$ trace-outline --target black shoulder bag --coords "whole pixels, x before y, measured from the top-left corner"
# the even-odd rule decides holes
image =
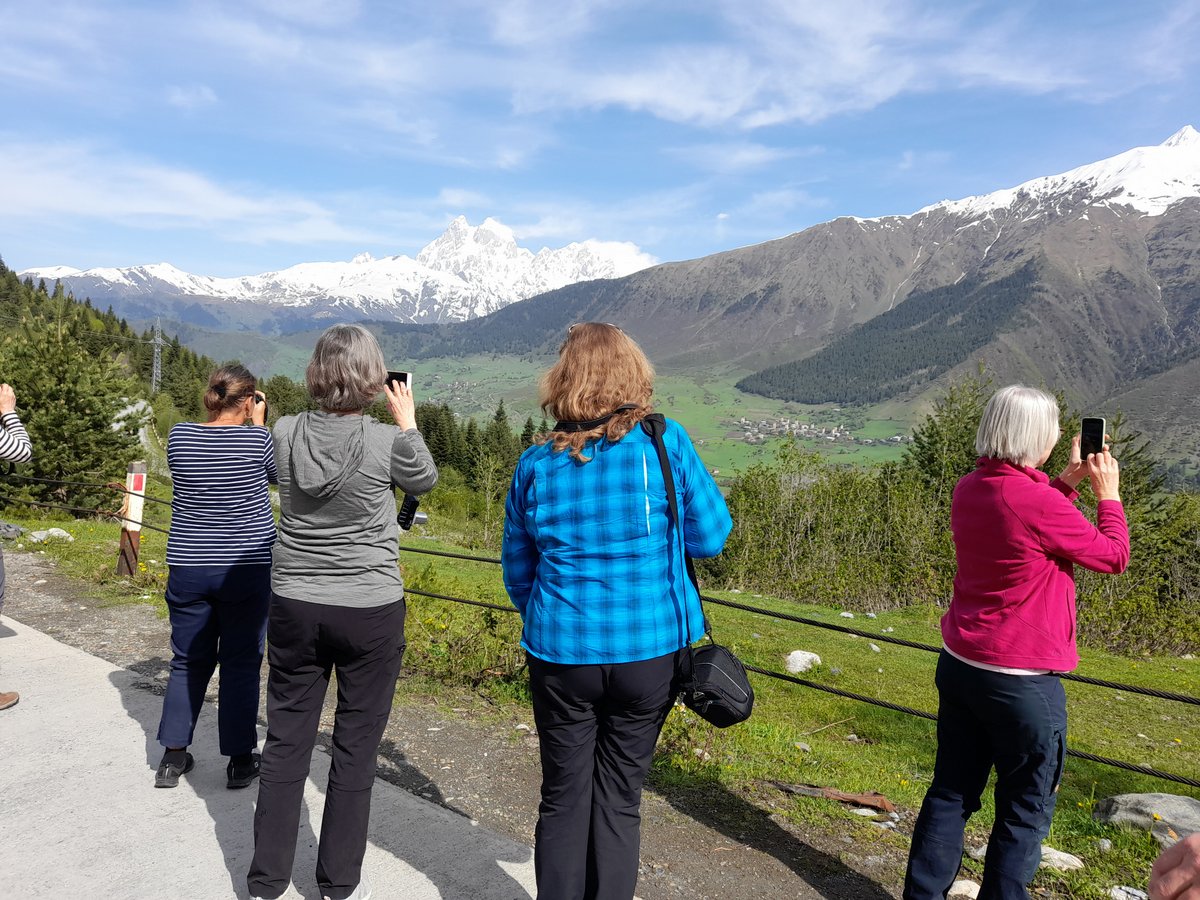
[[[680,674],[680,698],[684,704],[710,723],[722,728],[745,721],[752,712],[754,693],[743,664],[727,647],[715,643],[706,617],[704,627],[710,643],[696,647],[688,644],[687,665]],[[666,489],[670,522],[678,533],[688,576],[699,596],[699,588],[692,559],[683,546],[682,525],[677,503],[674,479],[664,443],[665,419],[661,414],[651,414],[642,419],[642,426],[654,445],[659,460]],[[690,624],[685,597],[684,607],[685,627],[690,638]]]

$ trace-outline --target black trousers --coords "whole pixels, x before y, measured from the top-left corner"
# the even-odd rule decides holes
[[[535,846],[535,870],[539,897],[549,900],[633,900],[639,865],[641,793],[658,737],[673,702],[678,652],[649,660],[609,665],[560,665],[528,656],[535,722],[539,733],[543,777]]]
[[[404,649],[405,601],[361,609],[298,601],[273,594],[268,623],[268,657],[270,665],[267,702],[268,733],[263,750],[258,799],[254,822],[255,850],[247,881],[251,895],[274,899],[285,892],[291,880],[303,793],[330,675],[336,669],[337,695],[332,757],[319,842],[316,876],[323,895],[336,900],[349,896],[360,881],[379,743],[389,717]]]
[[[915,824],[903,896],[907,900],[943,899],[960,869],[966,821],[978,809],[992,768],[996,768],[995,819],[988,846],[979,900],[1029,900],[1028,888],[1041,859],[1041,843],[1048,834],[1063,770],[1067,716],[1065,691],[1058,675],[1025,676],[996,673],[968,665],[943,651],[937,664],[936,682],[939,693],[938,745],[933,779]]]

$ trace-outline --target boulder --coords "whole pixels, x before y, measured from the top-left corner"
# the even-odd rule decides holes
[[[814,667],[821,664],[821,658],[816,654],[811,652],[800,650],[794,650],[788,656],[786,662],[786,668],[788,672],[794,674],[808,671]]]
[[[61,528],[53,527],[49,529],[31,532],[29,537],[32,543],[41,543],[59,540],[69,542],[73,542],[74,538],[68,533]]]
[[[1101,822],[1117,825],[1125,825],[1150,831],[1163,847],[1169,846],[1179,839],[1200,831],[1200,800],[1185,796],[1161,793],[1123,794],[1103,799],[1096,806],[1093,817]]]

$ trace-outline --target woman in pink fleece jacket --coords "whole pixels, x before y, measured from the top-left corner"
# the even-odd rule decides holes
[[[961,865],[965,823],[979,806],[992,767],[996,768],[995,817],[985,864],[980,900],[1028,900],[1027,886],[1040,863],[1041,843],[1049,829],[1065,758],[1066,700],[1059,674],[1077,666],[1074,564],[1099,572],[1122,573],[1129,560],[1128,532],[1119,493],[1119,471],[1108,447],[1081,461],[1078,435],[1073,439],[1070,463],[1053,481],[1040,470],[1060,437],[1057,404],[1053,396],[1017,384],[997,391],[985,408],[976,437],[977,468],[955,486],[950,520],[958,565],[951,604],[941,623],[944,645],[935,676],[939,694],[938,747],[933,779],[915,826],[903,898],[910,900],[945,897]],[[1096,527],[1074,506],[1077,486],[1086,476],[1099,502]]]

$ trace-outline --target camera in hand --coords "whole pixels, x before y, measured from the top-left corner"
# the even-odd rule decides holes
[[[418,511],[419,498],[413,495],[405,494],[397,515],[397,522],[400,528],[406,531],[411,529],[414,524],[425,524],[428,520],[427,514]]]

